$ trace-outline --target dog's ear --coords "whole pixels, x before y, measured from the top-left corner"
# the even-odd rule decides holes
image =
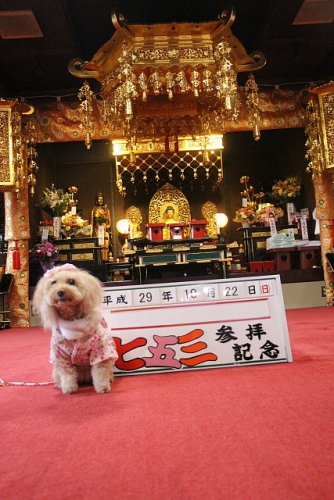
[[[85,284],[85,294],[82,302],[80,305],[83,312],[102,307],[103,295],[103,290],[102,283],[95,277],[89,273],[85,272],[84,280]]]
[[[32,302],[33,308],[36,312],[39,312],[41,307],[42,303],[45,293],[44,289],[45,287],[45,280],[42,276],[38,281],[36,285],[34,293]]]
[[[43,327],[48,330],[48,329],[52,330],[52,328],[56,323],[56,314],[53,307],[49,305],[48,301],[46,300],[47,286],[47,278],[41,277],[37,283],[33,296],[32,305],[34,312],[40,315]]]

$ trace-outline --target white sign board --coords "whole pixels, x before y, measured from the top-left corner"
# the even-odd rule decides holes
[[[129,286],[104,288],[104,317],[114,337],[119,355],[115,372],[121,374],[133,374],[194,369],[214,368],[231,366],[292,361],[283,297],[279,275],[244,278]]]

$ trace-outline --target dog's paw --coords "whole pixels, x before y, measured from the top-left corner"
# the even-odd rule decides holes
[[[71,395],[72,394],[76,394],[78,391],[78,385],[76,384],[72,384],[68,385],[63,385],[61,388],[63,393]]]
[[[96,392],[101,394],[108,393],[111,391],[111,387],[110,384],[103,384],[105,385],[100,385],[94,386]]]
[[[101,394],[110,392],[111,388],[111,381],[113,374],[112,364],[111,360],[105,360],[93,366],[91,371],[92,375],[93,384],[96,392]]]

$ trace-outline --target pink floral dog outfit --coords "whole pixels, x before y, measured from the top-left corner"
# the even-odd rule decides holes
[[[61,331],[58,327],[57,333],[54,332],[51,342],[50,363],[68,367],[72,365],[94,365],[106,360],[112,360],[113,363],[117,362],[118,356],[113,338],[100,324],[96,332],[93,336],[71,340],[65,338],[61,335]]]

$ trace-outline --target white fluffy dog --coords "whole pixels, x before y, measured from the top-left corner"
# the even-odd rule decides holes
[[[64,264],[47,271],[37,284],[33,298],[33,308],[40,313],[42,324],[45,329],[52,331],[50,362],[54,365],[53,378],[56,385],[66,394],[77,393],[79,382],[92,382],[97,393],[106,393],[110,391],[113,378],[113,366],[118,357],[113,338],[106,329],[106,325],[102,317],[102,302],[103,298],[101,282],[89,273],[70,264]]]

